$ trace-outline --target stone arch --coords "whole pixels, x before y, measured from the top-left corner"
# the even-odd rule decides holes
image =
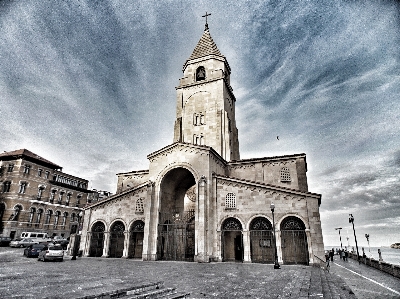
[[[249,223],[250,241],[250,246],[251,258],[252,262],[261,263],[274,263],[274,247],[273,238],[272,223],[267,217],[263,216],[257,216],[252,218],[251,222]]]
[[[92,225],[90,230],[91,236],[90,241],[89,252],[89,256],[92,257],[101,257],[103,254],[104,240],[105,236],[106,226],[104,222],[100,220],[96,220]]]
[[[233,217],[228,217],[221,223],[221,228],[222,260],[225,261],[243,261],[244,250],[243,245],[243,238],[242,234],[243,228],[242,222],[237,218]]]
[[[281,238],[282,258],[284,264],[309,264],[309,258],[307,238],[305,230],[306,230],[306,226],[304,222],[299,217],[295,216],[287,216],[282,219],[280,226]]]
[[[196,186],[196,182],[198,182],[198,178],[192,168],[185,164],[179,164],[164,170],[164,174],[159,183],[159,209],[160,213],[158,231],[157,258],[165,260],[178,260],[193,261],[195,249],[194,235],[195,225],[194,217],[196,207],[192,205],[186,205],[185,202],[188,192],[192,192],[191,187]]]
[[[129,231],[129,240],[128,257],[135,258],[141,258],[142,256],[143,247],[144,231],[145,222],[141,220],[135,220],[131,225]]]
[[[19,221],[19,220],[21,216],[22,211],[24,211],[24,208],[22,204],[18,203],[19,204],[15,204],[13,208],[13,212],[11,214],[9,218],[9,221]]]
[[[122,220],[118,219],[119,220],[116,220],[111,224],[109,234],[110,238],[109,247],[109,257],[120,258],[123,256],[123,252],[125,239],[125,230],[126,226],[124,222]]]

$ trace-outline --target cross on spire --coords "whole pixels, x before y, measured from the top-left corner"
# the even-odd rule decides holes
[[[208,29],[207,17],[211,15],[211,12],[209,15],[206,11],[206,14],[201,17],[205,17],[206,19],[205,30],[209,30]]]

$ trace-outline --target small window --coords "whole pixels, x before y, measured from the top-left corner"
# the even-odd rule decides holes
[[[49,171],[45,171],[45,178],[48,179],[49,177],[50,172]]]
[[[136,210],[135,208],[136,213],[143,213],[144,211],[144,198],[139,198],[138,200],[137,198],[136,205]]]
[[[229,193],[226,195],[225,202],[225,208],[228,209],[235,209],[236,207],[236,197],[235,193]]]
[[[20,184],[18,193],[23,194],[24,194],[26,190],[27,184],[26,182],[21,182]]]
[[[193,120],[193,124],[196,126],[205,125],[205,117],[204,113],[200,112],[198,113],[194,113]]]
[[[38,176],[41,177],[42,176],[42,172],[43,170],[42,169],[38,169]]]
[[[8,164],[8,170],[6,171],[11,172],[12,172],[14,168],[14,164]]]
[[[196,81],[198,81],[205,80],[206,78],[206,72],[204,67],[202,66],[201,66],[197,68],[196,73]]]
[[[3,192],[10,192],[11,182],[9,181],[5,181],[3,184]]]
[[[24,168],[24,174],[29,174],[30,172],[31,165],[30,167],[30,165],[26,165],[25,163]]]
[[[291,178],[289,169],[287,168],[289,167],[282,167],[281,172],[280,170],[280,174],[281,182],[291,182]]]
[[[43,192],[45,188],[44,186],[39,186],[38,188],[38,192],[37,199],[41,200],[43,193]]]

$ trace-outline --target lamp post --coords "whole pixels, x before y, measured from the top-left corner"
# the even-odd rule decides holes
[[[75,232],[74,244],[73,251],[73,255],[71,259],[72,260],[76,260],[76,258],[79,248],[80,238],[80,234],[81,220],[83,217],[83,211],[80,211],[78,215],[78,228],[76,234]]]
[[[273,235],[275,251],[274,265],[274,269],[280,269],[280,266],[278,262],[277,250],[276,239],[275,225],[274,216],[274,211],[275,207],[274,203],[271,203],[270,207],[271,209],[273,221]]]
[[[369,238],[370,237],[369,234],[365,234],[365,236],[367,240],[369,248],[369,256],[371,257],[370,247]]]
[[[339,235],[340,239],[341,249],[343,249],[342,244],[341,236],[340,231],[342,228],[340,227],[334,229],[339,231]]]
[[[355,240],[356,247],[357,253],[357,259],[359,262],[360,264],[360,260],[358,248],[356,236],[354,225],[354,218],[352,214],[349,214],[349,223],[352,223],[353,229]]]

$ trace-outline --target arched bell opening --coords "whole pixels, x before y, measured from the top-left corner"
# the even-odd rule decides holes
[[[305,225],[302,220],[297,217],[293,216],[289,216],[284,219],[281,223],[281,236],[282,258],[284,264],[309,264],[309,259],[307,238],[305,230]]]
[[[227,219],[223,222],[221,230],[222,234],[221,233],[222,241],[221,239],[222,249],[222,255],[223,261],[235,261],[242,262],[244,253],[243,246],[242,226],[239,220],[232,217]]]
[[[120,221],[116,221],[111,227],[110,232],[109,253],[109,257],[116,258],[121,258],[123,255],[125,236],[124,232],[125,230],[125,225]]]
[[[187,168],[179,167],[171,170],[165,175],[161,183],[160,190],[160,206],[158,234],[157,258],[163,260],[170,260],[193,261],[195,252],[195,226],[196,190],[196,182],[192,173]]]
[[[129,243],[128,256],[131,258],[142,258],[143,245],[144,233],[144,229],[145,223],[140,220],[136,220],[131,226],[131,227],[129,235]]]
[[[91,238],[90,237],[89,257],[101,257],[103,254],[104,240],[105,224],[99,221],[95,223],[94,223],[90,232]]]
[[[257,217],[251,221],[249,229],[250,229],[250,243],[251,257],[251,261],[255,263],[274,263],[274,246],[273,239],[272,226],[270,222],[267,218],[263,217]]]

